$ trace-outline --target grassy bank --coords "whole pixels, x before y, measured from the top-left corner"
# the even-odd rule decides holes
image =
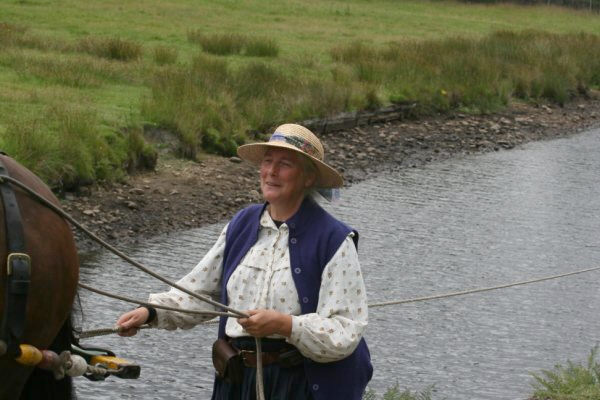
[[[118,179],[125,171],[154,163],[153,148],[144,143],[142,126],[161,126],[175,133],[181,155],[197,158],[201,151],[231,154],[236,145],[248,139],[246,132],[266,128],[283,121],[321,117],[348,110],[371,108],[395,102],[418,101],[417,114],[454,110],[489,112],[517,99],[561,102],[600,84],[600,40],[597,34],[597,16],[553,7],[486,6],[442,1],[284,1],[239,2],[221,1],[163,0],[149,5],[136,2],[63,0],[59,3],[44,0],[0,2],[0,147],[23,162],[55,187],[71,187],[88,181]]]

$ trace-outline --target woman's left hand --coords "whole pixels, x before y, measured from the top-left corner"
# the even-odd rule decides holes
[[[292,326],[292,319],[291,315],[286,314],[273,310],[257,309],[259,310],[250,310],[246,312],[250,317],[248,318],[238,318],[237,321],[243,327],[246,332],[255,337],[263,337],[275,334],[278,334],[287,337],[291,336]]]

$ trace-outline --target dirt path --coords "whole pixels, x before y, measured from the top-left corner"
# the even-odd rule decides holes
[[[321,137],[326,149],[326,160],[344,174],[347,186],[362,180],[373,174],[400,168],[413,167],[458,155],[509,149],[526,142],[570,135],[589,128],[600,126],[600,95],[596,92],[591,98],[575,101],[563,107],[543,105],[516,105],[500,113],[478,116],[458,114],[367,126],[327,134]],[[129,177],[126,183],[103,187],[86,187],[77,195],[68,193],[62,201],[64,209],[100,236],[117,245],[154,236],[197,227],[227,219],[243,206],[261,200],[256,168],[236,158],[226,158],[206,155],[200,162],[184,161],[162,154],[155,171]],[[90,250],[94,245],[78,233],[79,250]]]

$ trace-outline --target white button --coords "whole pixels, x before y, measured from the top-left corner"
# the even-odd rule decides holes
[[[301,272],[301,268],[298,267],[294,269],[294,271],[296,274],[300,274]]]
[[[291,238],[290,241],[291,244],[295,244],[297,243],[297,239],[295,238]]]

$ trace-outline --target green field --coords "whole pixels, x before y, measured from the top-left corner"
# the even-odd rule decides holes
[[[600,84],[600,20],[597,14],[554,7],[487,6],[441,1],[223,1],[177,0],[141,1],[9,0],[0,2],[0,146],[57,187],[70,187],[90,181],[118,179],[124,172],[152,162],[153,148],[144,142],[144,127],[155,126],[170,129],[180,140],[180,154],[196,158],[203,151],[231,154],[236,145],[247,139],[246,131],[265,129],[280,122],[326,116],[343,111],[376,107],[399,101],[419,101],[418,113],[459,109],[468,112],[494,111],[515,99],[563,102]]]

